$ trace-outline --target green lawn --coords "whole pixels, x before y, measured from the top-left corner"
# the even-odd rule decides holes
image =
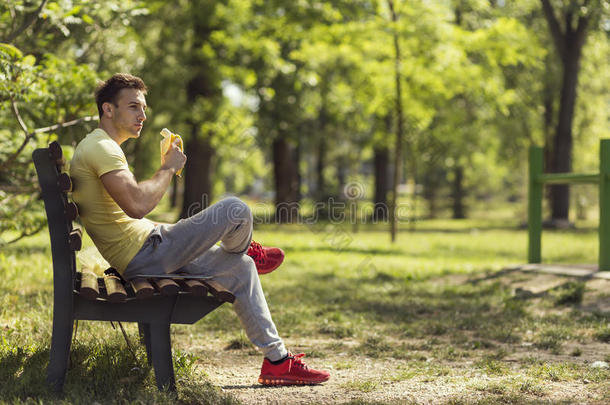
[[[328,342],[309,355],[321,358],[341,349],[358,358],[393,358],[409,361],[383,377],[395,381],[414,379],[462,378],[479,372],[495,378],[492,382],[467,382],[471,389],[481,393],[486,401],[515,402],[543,401],[548,381],[588,381],[587,388],[607,399],[609,370],[589,368],[581,362],[549,361],[546,356],[570,355],[576,359],[581,346],[610,342],[610,313],[581,311],[578,305],[586,291],[579,282],[569,283],[538,299],[518,299],[513,288],[493,278],[502,269],[525,261],[526,232],[509,222],[482,220],[445,221],[418,221],[413,232],[405,223],[395,244],[391,244],[384,225],[361,225],[355,234],[349,225],[326,224],[277,226],[259,224],[255,230],[256,241],[285,248],[287,259],[281,270],[262,279],[274,319],[284,337],[316,338]],[[105,323],[81,321],[63,398],[54,398],[45,391],[44,380],[50,337],[52,306],[52,277],[48,234],[44,233],[0,249],[0,382],[0,403],[97,402],[175,403],[176,398],[156,392],[153,376],[145,362],[145,355],[140,348],[134,360],[119,332]],[[196,357],[189,351],[187,341],[219,338],[239,350],[251,351],[230,306],[225,305],[195,325],[173,327],[179,401],[186,403],[234,403],[238,400],[210,385]],[[595,230],[544,231],[543,258],[546,263],[596,263],[597,241]],[[376,390],[380,381],[368,379],[347,384],[341,388],[367,393]],[[533,354],[512,365],[504,359],[523,344],[531,344]],[[335,369],[354,367],[352,362],[336,363]],[[128,327],[128,334],[136,342],[136,328]],[[432,365],[425,361],[430,357],[443,360]]]

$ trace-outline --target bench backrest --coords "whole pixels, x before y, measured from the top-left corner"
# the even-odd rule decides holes
[[[69,175],[62,172],[65,161],[59,143],[53,142],[46,148],[36,149],[32,155],[38,177],[38,181],[41,188],[41,195],[44,201],[50,236],[53,265],[54,287],[56,304],[58,299],[71,301],[73,287],[76,274],[76,265],[75,250],[80,250],[81,238],[81,230],[73,228],[72,222],[78,215],[77,207],[73,202],[69,202],[67,194],[71,189],[72,185]],[[64,300],[63,305],[68,304]]]

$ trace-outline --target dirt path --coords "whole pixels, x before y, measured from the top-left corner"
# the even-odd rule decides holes
[[[493,399],[492,403],[521,402],[606,404],[610,397],[610,382],[592,383],[586,380],[547,379],[541,384],[523,373],[529,358],[551,363],[568,363],[589,367],[593,362],[610,358],[610,345],[600,342],[576,343],[581,353],[578,357],[570,355],[571,348],[568,343],[561,354],[553,354],[548,351],[534,350],[528,342],[505,346],[507,354],[502,360],[510,372],[505,375],[484,372],[474,364],[482,358],[467,357],[451,361],[433,358],[433,353],[421,352],[420,361],[430,365],[429,371],[414,371],[409,360],[389,358],[371,358],[350,354],[349,349],[359,343],[354,340],[320,340],[288,338],[285,344],[296,352],[310,353],[317,347],[328,347],[333,344],[340,348],[338,351],[324,350],[325,356],[305,358],[309,366],[331,371],[331,381],[319,386],[287,387],[263,387],[257,383],[261,362],[261,356],[249,349],[217,351],[218,347],[226,346],[226,341],[212,341],[188,348],[200,357],[199,363],[212,383],[248,404],[341,404],[356,400],[374,403],[415,403],[426,404],[467,403]],[[537,293],[545,286],[551,286],[566,280],[558,276],[520,273],[518,277],[509,274],[500,278],[501,283],[514,284],[515,290]],[[608,311],[610,287],[610,280],[595,279],[587,282],[587,295],[580,309],[595,311]],[[461,276],[452,281],[444,278],[443,282],[460,282],[465,277]]]
[[[474,360],[467,360],[458,364],[446,363],[442,365],[452,369],[451,375],[443,376],[417,376],[400,380],[401,371],[408,368],[407,360],[385,359],[373,359],[340,353],[322,358],[309,359],[308,364],[314,367],[329,370],[332,374],[331,380],[323,385],[298,387],[263,387],[257,383],[260,367],[260,357],[240,351],[223,352],[213,357],[211,348],[202,356],[208,356],[203,366],[213,384],[237,397],[245,404],[341,404],[356,400],[371,402],[438,404],[467,401],[475,401],[490,397],[490,392],[482,387],[505,384],[502,376],[488,376],[473,367]],[[523,395],[521,399],[553,403],[564,401],[580,403],[600,404],[604,403],[599,393],[588,389],[586,381],[572,382],[558,381],[545,384],[544,394]],[[592,358],[598,358],[601,351],[609,349],[600,343],[588,348],[577,361],[581,363],[591,362]],[[506,358],[506,362],[514,362],[515,372],[521,359],[531,354],[524,348]],[[289,346],[307,351],[307,346],[288,340]],[[574,361],[568,355],[554,361]],[[510,392],[502,392],[500,387],[498,394],[510,394]]]

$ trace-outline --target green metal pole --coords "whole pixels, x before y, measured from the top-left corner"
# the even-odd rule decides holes
[[[599,228],[599,271],[610,271],[610,139],[605,139],[600,141],[600,169],[599,192],[599,215],[600,219]]]
[[[543,147],[531,146],[529,153],[529,179],[528,202],[528,263],[541,263],[541,244],[542,222],[542,208],[543,184],[540,180],[540,177],[543,173]]]

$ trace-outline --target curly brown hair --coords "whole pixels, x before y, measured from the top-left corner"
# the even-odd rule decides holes
[[[109,102],[117,106],[117,96],[120,91],[125,88],[131,88],[140,90],[146,95],[147,88],[144,82],[141,78],[125,73],[116,73],[107,80],[99,84],[95,92],[95,97],[100,119],[102,118],[103,114],[102,106],[104,102]]]

